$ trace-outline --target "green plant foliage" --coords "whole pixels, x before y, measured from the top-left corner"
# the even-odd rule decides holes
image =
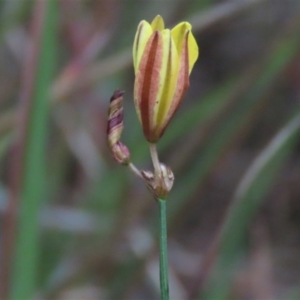
[[[34,87],[34,95],[31,101],[28,119],[28,131],[26,134],[26,148],[24,152],[24,166],[22,180],[22,184],[19,227],[16,245],[16,251],[14,261],[14,270],[12,278],[11,299],[28,299],[33,297],[36,288],[39,251],[39,233],[38,216],[39,208],[44,204],[46,196],[45,183],[46,183],[45,170],[46,159],[45,155],[46,147],[47,125],[49,110],[49,91],[54,73],[54,69],[56,58],[55,52],[56,44],[56,1],[52,0],[47,2],[45,12],[41,43],[38,53],[38,60],[36,74],[36,81]]]

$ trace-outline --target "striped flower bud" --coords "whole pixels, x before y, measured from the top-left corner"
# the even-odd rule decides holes
[[[108,145],[116,161],[121,164],[128,165],[130,162],[130,153],[128,149],[125,145],[120,142],[121,135],[124,127],[123,120],[123,97],[124,91],[116,90],[110,100],[110,104],[108,114],[107,135]]]
[[[164,28],[164,22],[161,16],[156,16],[150,25],[147,21],[141,21],[138,27],[133,46],[133,58],[135,75],[134,94],[134,100],[137,113],[143,128],[144,135],[149,142],[156,143],[162,136],[171,119],[178,108],[189,85],[189,76],[196,60],[198,57],[198,47],[194,37],[191,31],[191,25],[187,22],[180,23],[171,30]]]
[[[160,198],[164,200],[172,188],[174,181],[174,175],[171,169],[164,164],[160,162],[160,172],[154,175],[151,171],[141,171],[141,173],[145,181],[147,186],[152,193],[156,199]]]

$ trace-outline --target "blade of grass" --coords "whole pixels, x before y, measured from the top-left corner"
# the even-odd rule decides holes
[[[33,40],[33,46],[27,53],[22,80],[21,93],[20,97],[21,99],[21,105],[22,114],[19,114],[18,138],[14,146],[12,154],[13,158],[11,166],[9,199],[3,219],[3,246],[1,254],[0,290],[1,298],[6,298],[8,293],[12,259],[12,255],[15,237],[17,218],[18,197],[20,193],[20,189],[23,158],[23,149],[25,146],[25,141],[27,118],[27,110],[29,112],[30,102],[33,92],[33,85],[37,61],[36,59],[38,47],[33,47],[39,43],[41,34],[40,25],[40,21],[38,17],[38,9],[34,15],[32,24]]]
[[[21,158],[19,172],[15,175],[19,177],[19,190],[17,190],[16,197],[20,199],[18,233],[17,237],[10,294],[10,299],[32,299],[36,288],[38,263],[38,236],[39,232],[38,219],[39,206],[43,203],[45,195],[45,172],[44,168],[46,164],[45,152],[46,148],[47,118],[48,114],[49,92],[55,63],[56,9],[56,0],[44,1],[36,1],[33,27],[34,33],[34,42],[31,54],[31,58],[36,66],[30,69],[32,80],[27,82],[28,88],[32,90],[22,104],[25,106],[23,123],[19,126],[25,126],[20,137],[24,141],[18,151]]]

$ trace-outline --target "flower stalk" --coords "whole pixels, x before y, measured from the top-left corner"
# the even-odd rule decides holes
[[[154,169],[156,176],[161,172],[160,164],[158,156],[156,144],[154,144],[150,143],[149,146],[151,157]]]
[[[168,261],[167,240],[167,212],[166,208],[167,202],[165,199],[158,199],[160,220],[159,250],[160,256],[160,279],[161,299],[164,300],[168,300],[169,298],[169,291],[168,270]]]

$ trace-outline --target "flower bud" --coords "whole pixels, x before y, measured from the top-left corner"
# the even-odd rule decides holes
[[[116,90],[110,100],[110,104],[108,113],[107,136],[108,145],[116,161],[121,164],[126,165],[130,164],[130,153],[128,149],[125,145],[120,142],[121,135],[124,127],[123,120],[123,97],[124,91]]]
[[[198,47],[194,37],[191,31],[191,25],[187,22],[181,22],[171,30],[164,28],[164,20],[158,15],[150,24],[145,21],[141,21],[138,27],[133,47],[133,58],[135,74],[134,95],[134,100],[137,113],[142,126],[145,137],[151,143],[156,143],[162,136],[165,130],[179,106],[189,85],[189,76],[196,60],[198,57]]]

